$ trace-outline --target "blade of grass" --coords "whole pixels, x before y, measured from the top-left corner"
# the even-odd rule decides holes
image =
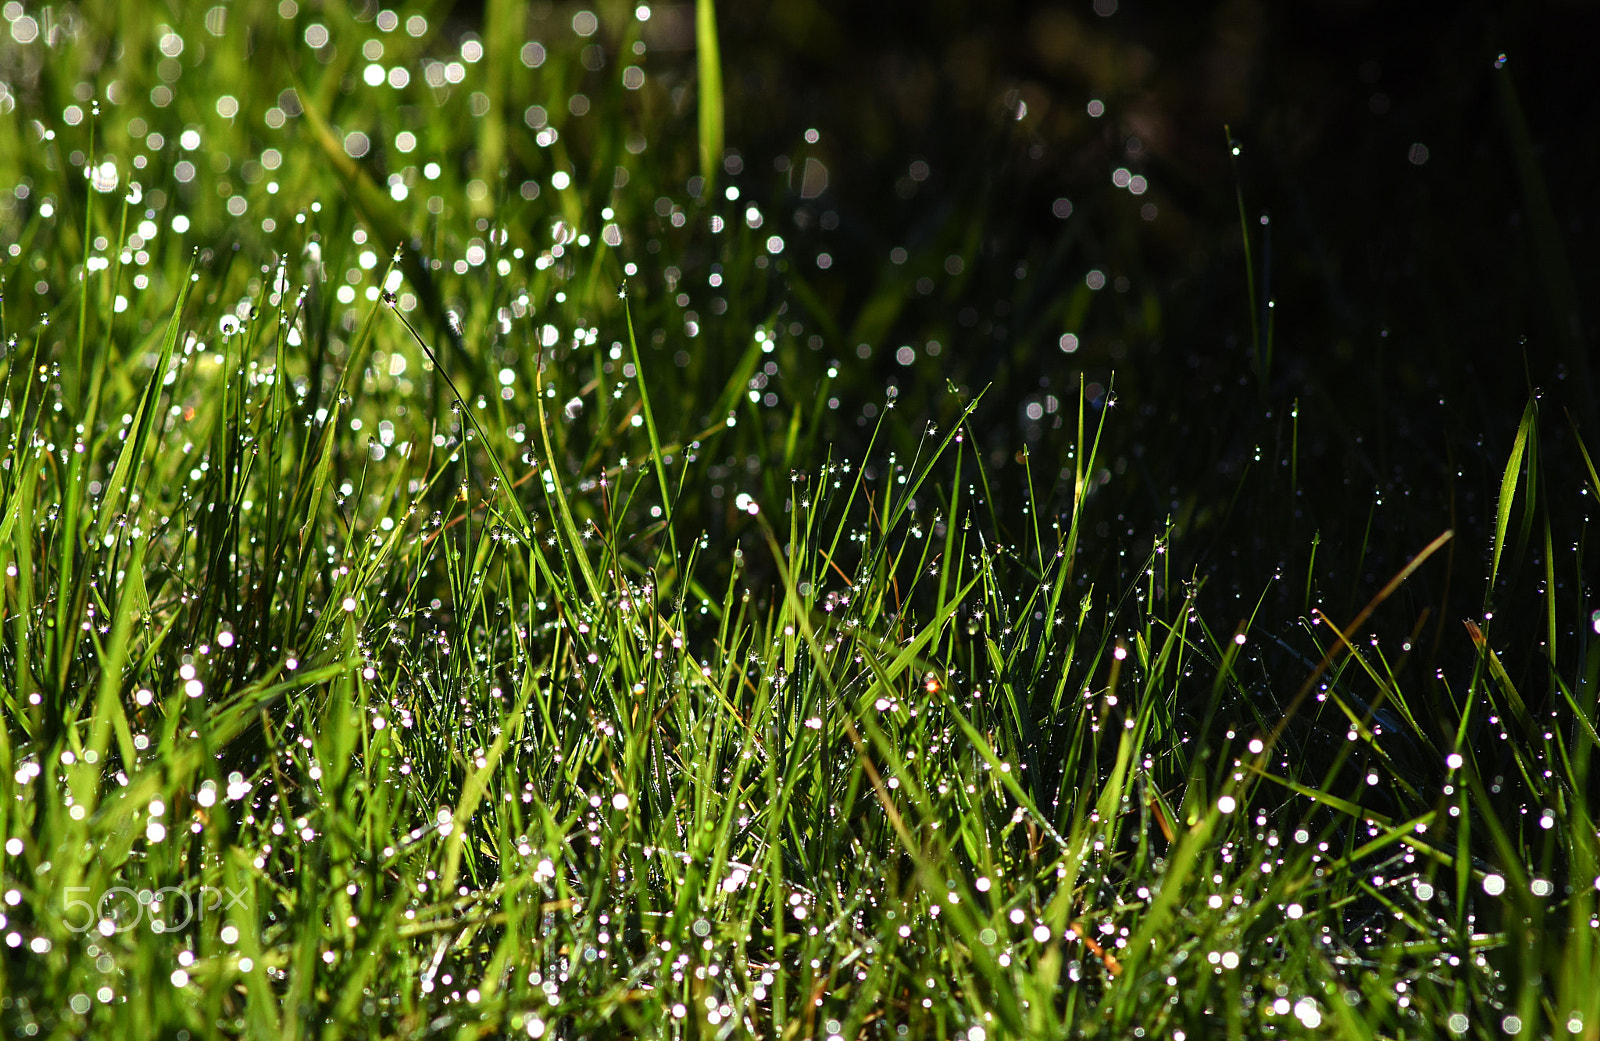
[[[703,179],[702,199],[712,199],[724,149],[724,103],[720,52],[714,0],[696,0],[695,19],[696,62],[698,75],[698,119],[700,168]]]
[[[184,308],[195,280],[196,253],[192,258],[171,312],[155,367],[148,379],[130,426],[130,436],[125,439],[115,467],[103,490],[93,532],[93,542],[103,543],[115,517],[126,514],[130,508],[135,488],[139,486],[140,469],[159,414],[157,405],[179,336]]]
[[[1512,508],[1514,503],[1516,486],[1528,440],[1534,429],[1536,418],[1535,402],[1530,397],[1517,429],[1510,454],[1500,483],[1499,494],[1496,510],[1490,575],[1485,597],[1485,611],[1490,606],[1504,548]]]

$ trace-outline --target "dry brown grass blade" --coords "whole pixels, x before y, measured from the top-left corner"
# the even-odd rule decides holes
[[[1119,961],[1099,944],[1083,927],[1080,923],[1072,923],[1070,929],[1084,944],[1091,954],[1100,960],[1106,969],[1115,977],[1121,975],[1122,967]]]
[[[1342,651],[1351,649],[1349,640],[1357,635],[1360,629],[1380,605],[1390,597],[1428,559],[1451,540],[1454,533],[1453,529],[1447,529],[1433,540],[1404,567],[1378,592],[1343,630],[1339,640],[1331,645],[1316,667],[1301,685],[1277,724],[1265,740],[1263,748],[1256,756],[1255,776],[1261,776],[1276,744],[1319,679],[1337,659]]]

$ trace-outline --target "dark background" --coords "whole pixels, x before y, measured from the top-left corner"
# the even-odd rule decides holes
[[[851,246],[828,286],[846,312],[895,244],[914,251],[961,240],[977,220],[987,266],[1008,277],[1002,258],[1038,258],[1065,237],[1077,240],[1062,262],[1062,291],[1092,265],[1129,278],[1133,298],[1153,290],[1172,311],[1159,338],[1197,347],[1248,327],[1236,184],[1250,220],[1272,215],[1270,276],[1283,378],[1363,383],[1380,398],[1468,374],[1512,379],[1544,385],[1587,376],[1582,291],[1596,276],[1592,234],[1600,81],[1585,50],[1597,24],[1588,5],[1532,4],[1505,11],[1481,4],[1296,3],[1120,4],[1105,18],[1088,3],[847,4],[786,1],[735,5],[722,12],[731,143],[760,158],[792,154],[805,127],[823,130],[818,150],[833,174],[825,201],[840,208]],[[1140,199],[1110,188],[1116,166],[1147,176],[1152,189]],[[1061,195],[1072,199],[1078,220],[1056,221],[1049,207]],[[1225,146],[1224,125],[1242,147],[1236,173]],[[906,171],[919,158],[932,173],[913,186]],[[1139,202],[1159,208],[1155,221],[1138,220]],[[1007,117],[1019,96],[1029,108],[1021,122]],[[1124,356],[1138,370],[1144,351],[1129,343]],[[1092,334],[1117,335],[1113,314]],[[1105,103],[1097,120],[1084,111],[1091,98]],[[942,278],[933,311],[950,304]]]

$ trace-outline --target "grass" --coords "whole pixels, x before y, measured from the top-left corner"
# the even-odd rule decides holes
[[[0,404],[0,832],[0,1018],[16,1036],[754,1036],[779,1038],[1600,1036],[1600,848],[1589,802],[1600,650],[1584,597],[1587,510],[1600,487],[1583,442],[1531,400],[1501,454],[1476,547],[1437,531],[1386,561],[1383,502],[1348,504],[1361,547],[1305,545],[1295,567],[1188,568],[1187,524],[1114,536],[1120,412],[1076,377],[1062,388],[1055,442],[995,443],[985,413],[1014,406],[953,382],[932,407],[875,374],[804,297],[810,267],[783,185],[716,169],[724,126],[715,50],[656,61],[651,25],[610,4],[597,17],[489,2],[484,37],[463,37],[428,6],[384,14],[234,4],[155,26],[118,5],[19,14],[0,53],[4,404]],[[1304,481],[1296,427],[1212,509],[1263,527],[1281,524]],[[1480,613],[1446,640],[1449,582],[1468,583],[1455,556],[1484,555]],[[714,8],[701,0],[693,31],[714,41]]]

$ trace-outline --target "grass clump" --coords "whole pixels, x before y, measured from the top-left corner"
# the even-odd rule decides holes
[[[460,35],[427,10],[303,11],[292,3],[214,9],[111,42],[117,10],[17,16],[3,50],[4,400],[0,407],[0,825],[4,842],[0,1019],[20,1035],[893,1037],[1594,1035],[1597,834],[1587,808],[1600,645],[1555,567],[1581,568],[1586,528],[1543,469],[1550,422],[1528,405],[1493,504],[1484,609],[1431,674],[1415,665],[1450,533],[1360,587],[1363,610],[1329,617],[1313,543],[1303,576],[1238,570],[1260,599],[1240,612],[1188,558],[1178,524],[1119,543],[1107,533],[1114,393],[1065,390],[1058,458],[989,443],[982,396],[953,385],[934,408],[910,410],[810,314],[781,189],[715,169],[723,126],[711,47],[690,65],[648,64],[649,22],[617,8],[572,17],[490,3],[481,35]],[[1530,684],[1496,634],[1504,615],[1538,617],[1547,671]],[[1233,496],[1260,511],[1277,500],[1245,474]],[[693,23],[707,44],[715,11],[701,2]]]

